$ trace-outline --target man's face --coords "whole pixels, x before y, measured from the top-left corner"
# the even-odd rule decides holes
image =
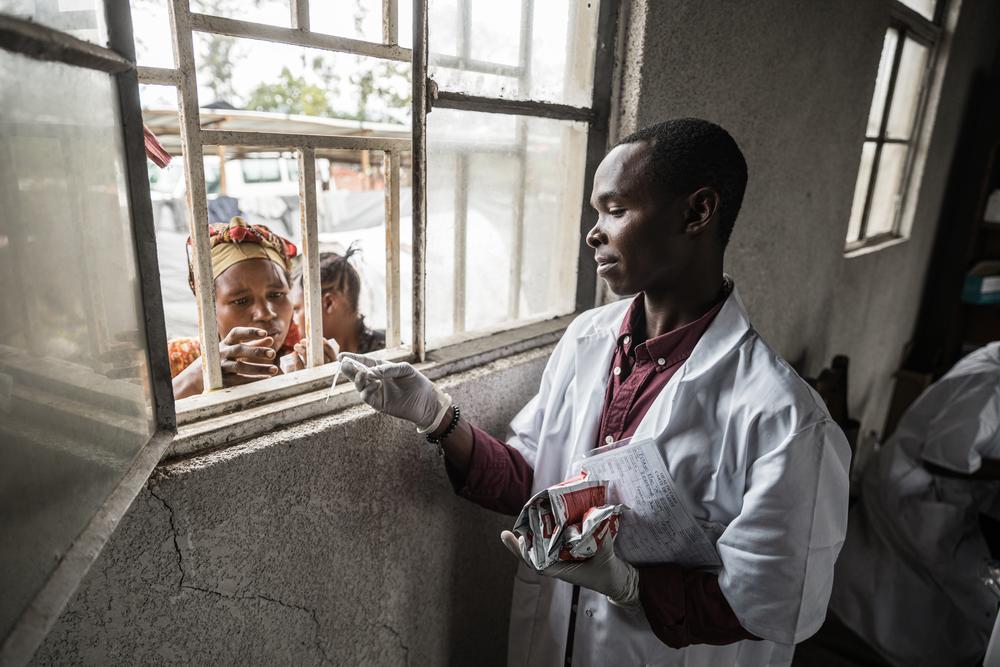
[[[687,205],[684,197],[658,195],[650,189],[648,162],[649,147],[647,143],[633,143],[615,147],[603,160],[595,173],[591,202],[598,214],[598,221],[587,235],[587,242],[595,251],[598,275],[605,279],[610,289],[617,295],[638,293],[653,287],[666,287],[678,283],[691,259],[689,244],[684,234]]]

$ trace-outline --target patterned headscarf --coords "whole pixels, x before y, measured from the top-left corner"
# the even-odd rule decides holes
[[[242,217],[236,216],[228,223],[214,223],[209,225],[209,239],[213,279],[236,263],[251,259],[269,259],[287,273],[291,270],[291,259],[297,255],[297,249],[294,244],[271,231],[264,225],[248,224]],[[194,292],[193,268],[190,249],[193,240],[189,237],[187,241],[189,278],[189,284]]]

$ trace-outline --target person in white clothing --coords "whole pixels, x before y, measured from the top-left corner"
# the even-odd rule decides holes
[[[692,513],[716,546],[722,567],[714,570],[687,569],[673,563],[634,565],[617,556],[609,541],[589,560],[535,572],[521,560],[514,584],[508,654],[509,665],[789,665],[795,644],[816,631],[824,620],[836,559],[846,531],[849,447],[818,396],[755,332],[732,280],[723,274],[723,258],[747,185],[746,161],[733,138],[719,126],[700,119],[678,119],[657,124],[626,137],[605,157],[595,174],[591,201],[598,219],[585,238],[595,252],[597,271],[615,294],[637,296],[584,312],[571,323],[546,364],[538,394],[514,417],[505,443],[473,426],[447,396],[411,366],[350,354],[341,355],[343,370],[372,408],[409,421],[443,449],[448,473],[457,492],[482,506],[515,515],[532,494],[566,478],[579,455],[601,444],[628,437],[653,439]],[[521,559],[515,537],[506,531],[501,539]]]
[[[930,386],[904,414],[894,434],[863,471],[861,499],[851,510],[847,539],[837,569],[831,605],[831,623],[843,623],[883,659],[891,665],[922,666],[976,665],[982,661],[997,612],[997,600],[979,578],[990,555],[979,522],[980,513],[1000,519],[1000,342],[994,342],[964,357],[947,374]]]

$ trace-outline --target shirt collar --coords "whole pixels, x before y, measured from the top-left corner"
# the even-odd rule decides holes
[[[727,300],[731,288],[727,283],[726,296],[696,320],[673,330],[647,340],[637,345],[635,341],[635,333],[643,325],[643,293],[638,294],[632,301],[620,328],[617,342],[620,350],[626,355],[638,361],[654,361],[658,371],[665,370],[685,361],[691,354],[698,342]]]

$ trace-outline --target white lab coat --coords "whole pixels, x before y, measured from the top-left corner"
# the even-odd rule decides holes
[[[681,650],[673,650],[655,638],[641,609],[628,611],[610,604],[605,596],[581,589],[572,661],[576,667],[649,665],[734,666],[790,665],[794,644],[813,634],[824,621],[835,561],[844,537],[847,511],[849,446],[818,396],[754,331],[735,289],[690,356],[663,389],[639,426],[634,438],[653,437],[660,444],[669,472],[687,496],[693,513],[716,543],[722,563],[719,586],[744,628],[765,640],[740,642],[725,646],[694,645]],[[581,453],[594,446],[617,334],[630,302],[621,301],[583,313],[572,323],[549,359],[538,393],[512,421],[509,441],[534,468],[533,492],[564,479]],[[563,664],[573,587],[521,566],[515,580],[509,643],[509,665],[551,666]]]
[[[838,566],[831,611],[894,665],[936,666],[978,664],[985,652],[997,607],[996,599],[979,580],[980,567],[989,555],[976,518],[981,511],[1000,519],[1000,482],[961,480],[932,474],[923,467],[924,460],[959,473],[973,473],[981,467],[981,457],[1000,458],[1000,343],[993,343],[967,356],[920,396],[900,420],[897,430],[863,472],[861,501],[851,509],[848,535]]]

